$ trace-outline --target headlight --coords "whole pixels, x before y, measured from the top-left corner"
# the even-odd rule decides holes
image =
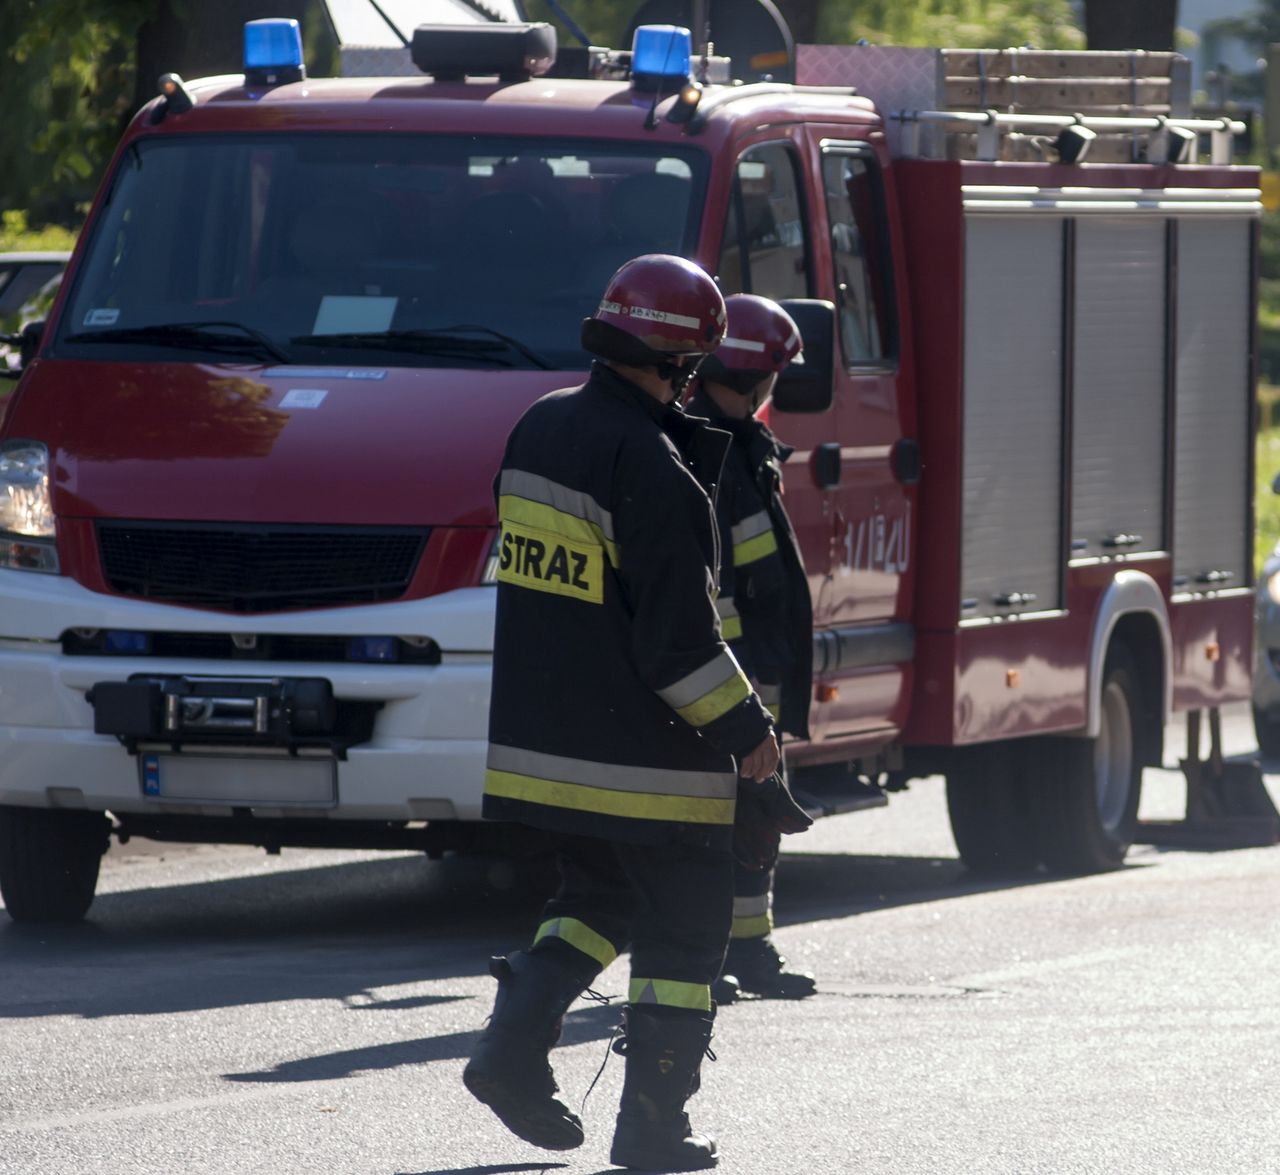
[[[56,528],[49,492],[48,453],[46,445],[29,441],[14,441],[0,445],[0,567],[57,573],[59,569],[55,545]]]

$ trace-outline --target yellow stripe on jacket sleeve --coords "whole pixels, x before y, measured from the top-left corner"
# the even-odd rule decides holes
[[[735,543],[733,550],[733,563],[735,567],[743,566],[764,558],[778,550],[777,538],[773,532],[769,531],[739,543]]]
[[[696,727],[704,726],[731,710],[751,694],[750,684],[728,649],[724,649],[710,661],[684,678],[658,691],[659,695],[689,724]]]

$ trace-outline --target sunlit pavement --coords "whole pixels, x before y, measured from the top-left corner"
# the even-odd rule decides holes
[[[1280,848],[1207,853],[1135,848],[1124,871],[1068,881],[1042,875],[996,886],[970,878],[954,858],[940,780],[925,780],[881,810],[827,820],[789,847],[779,881],[777,938],[787,952],[818,970],[821,994],[799,1004],[753,1001],[723,1010],[694,1121],[720,1133],[723,1170],[737,1172],[1274,1172],[1280,1073]],[[546,871],[466,861],[426,862],[419,856],[154,846],[139,842],[111,852],[89,923],[59,932],[0,926],[0,1172],[28,1175],[201,1172],[490,1173],[604,1170],[623,1065],[613,1056],[586,1104],[587,1145],[570,1155],[540,1152],[514,1139],[460,1087],[460,1067],[492,1001],[486,956],[522,944],[532,926]],[[617,1009],[580,1004],[570,1015],[555,1064],[569,1101],[579,1105],[607,1053]],[[1176,816],[1183,791],[1176,772],[1147,772],[1143,815]],[[1229,753],[1253,746],[1243,710],[1224,722]],[[625,992],[625,962],[617,963],[596,985],[608,995]],[[1182,734],[1170,731],[1166,761],[1181,753]]]

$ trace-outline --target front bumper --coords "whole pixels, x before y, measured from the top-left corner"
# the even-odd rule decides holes
[[[336,699],[380,702],[370,739],[350,748],[337,764],[336,803],[313,809],[249,805],[255,816],[385,821],[479,820],[490,686],[494,593],[490,587],[468,588],[420,600],[282,614],[243,616],[172,607],[93,593],[68,579],[0,570],[0,803],[44,807],[74,807],[125,813],[216,817],[233,813],[230,805],[157,799],[145,795],[137,759],[115,737],[94,734],[94,713],[85,695],[99,681],[124,681],[134,674],[208,675],[227,674],[261,677],[321,677],[331,682]],[[261,662],[247,663],[133,656],[65,656],[60,635],[71,628],[116,628],[142,631],[413,636],[433,639],[443,651],[439,665]],[[227,771],[235,771],[235,755],[227,758]]]

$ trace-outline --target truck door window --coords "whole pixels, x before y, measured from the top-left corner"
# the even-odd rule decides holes
[[[803,200],[792,152],[783,144],[768,144],[750,149],[739,161],[726,222],[719,263],[719,280],[724,293],[753,293],[778,300],[809,297],[810,286],[808,249]]]
[[[888,279],[889,270],[884,241],[883,198],[878,171],[872,157],[853,153],[827,153],[823,160],[823,175],[843,352],[847,365],[879,362],[894,355]]]

